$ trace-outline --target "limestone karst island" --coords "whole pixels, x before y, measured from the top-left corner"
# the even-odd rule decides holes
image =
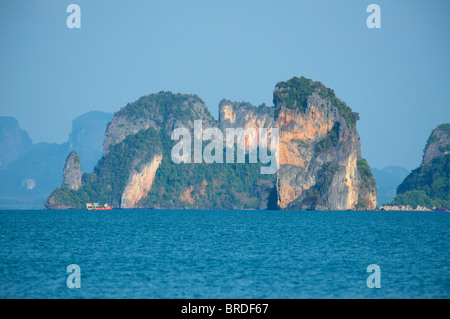
[[[273,106],[254,106],[247,102],[234,102],[224,98],[219,104],[219,114],[217,122],[199,96],[192,94],[177,94],[165,91],[144,96],[122,108],[113,115],[100,112],[91,112],[76,119],[68,142],[61,145],[32,145],[26,132],[19,129],[17,121],[11,118],[0,119],[4,122],[2,134],[10,138],[3,145],[8,151],[3,154],[4,169],[0,171],[0,176],[4,182],[0,188],[1,196],[13,202],[29,205],[45,202],[45,209],[82,209],[99,202],[115,208],[196,209],[270,209],[295,210],[447,210],[450,205],[449,180],[450,124],[442,124],[433,131],[425,145],[423,160],[420,166],[389,187],[384,177],[376,181],[368,162],[362,157],[360,140],[357,129],[358,114],[336,96],[333,90],[318,82],[302,77],[295,77],[287,81],[278,82],[273,91]],[[201,120],[203,130],[214,127],[225,135],[227,129],[278,129],[278,170],[272,174],[260,174],[261,162],[250,162],[247,150],[245,163],[174,163],[170,154],[177,141],[170,137],[176,128],[185,127],[193,134],[195,120]],[[31,159],[32,164],[19,158]]]
[[[332,89],[304,77],[295,77],[287,81],[277,83],[273,92],[273,106],[254,106],[246,102],[234,102],[224,99],[219,103],[219,121],[215,120],[202,100],[197,95],[165,92],[144,96],[115,113],[105,132],[103,146],[103,155],[91,173],[81,174],[80,160],[74,151],[67,158],[64,170],[62,186],[51,193],[44,207],[52,209],[83,208],[86,202],[108,203],[116,208],[239,209],[330,210],[375,210],[377,206],[377,185],[367,161],[362,157],[360,139],[356,128],[359,115],[337,97]],[[201,120],[204,128],[218,128],[224,135],[227,128],[279,128],[278,159],[279,167],[277,173],[266,175],[260,173],[261,163],[189,163],[175,164],[171,158],[171,151],[175,143],[170,137],[176,127],[187,127],[192,133],[194,120]],[[427,143],[422,164],[401,183],[397,190],[397,195],[392,203],[382,206],[381,210],[429,210],[449,207],[449,124],[443,124],[433,131]]]

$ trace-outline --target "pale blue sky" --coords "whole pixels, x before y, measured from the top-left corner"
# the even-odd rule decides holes
[[[217,105],[222,98],[272,105],[272,92],[276,83],[298,75],[325,83],[361,117],[357,127],[361,137],[363,155],[373,167],[382,168],[389,165],[397,165],[411,169],[418,166],[427,137],[436,125],[450,121],[450,92],[449,85],[450,63],[450,1],[365,1],[361,0],[323,1],[194,1],[123,1],[43,0],[31,1],[1,0],[0,8],[0,116],[14,116],[35,142],[46,141],[59,143],[67,140],[73,118],[90,110],[113,112],[143,95],[168,90],[175,92],[199,94],[217,119]],[[81,6],[81,29],[68,29],[66,25],[66,8],[71,2]],[[381,6],[381,29],[368,29],[366,25],[366,8],[371,2]]]

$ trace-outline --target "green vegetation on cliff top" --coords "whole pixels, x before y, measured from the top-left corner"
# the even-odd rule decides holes
[[[66,159],[66,162],[71,156],[73,159],[74,163],[80,164],[80,158],[76,151],[71,151],[73,152],[70,152]]]
[[[278,82],[273,94],[273,102],[275,106],[279,106],[284,105],[288,108],[298,108],[301,112],[305,112],[307,108],[307,99],[315,92],[324,100],[329,100],[333,106],[337,108],[338,111],[345,120],[347,124],[352,127],[356,127],[356,121],[360,119],[358,113],[353,112],[347,104],[336,97],[334,90],[326,87],[320,82],[315,82],[304,77],[294,77],[287,81]]]
[[[153,120],[158,124],[161,125],[169,116],[184,120],[193,119],[199,119],[200,115],[195,111],[194,104],[198,103],[204,105],[203,99],[194,94],[175,94],[169,91],[160,91],[162,92],[143,96],[136,101],[128,104],[116,113],[117,116],[125,116],[131,119],[134,119],[147,117]],[[211,119],[214,119],[205,106],[204,111]]]

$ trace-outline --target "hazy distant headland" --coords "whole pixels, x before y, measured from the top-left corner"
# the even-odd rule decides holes
[[[91,171],[102,155],[102,147],[106,126],[114,114],[97,111],[92,111],[75,118],[67,142],[60,144],[44,142],[33,144],[27,132],[21,129],[17,120],[11,117],[0,117],[0,175],[0,208],[7,209],[42,209],[49,194],[57,187],[61,185],[63,167],[67,156],[70,151],[75,150],[83,157],[81,164],[85,173]]]
[[[378,190],[377,198],[377,202],[379,206],[389,203],[393,201],[395,197],[397,192],[397,188],[404,179],[411,171],[403,167],[393,166],[389,166],[382,169],[371,168],[373,175],[377,182],[377,192]]]
[[[429,208],[450,208],[450,124],[446,123],[440,125],[434,129],[427,140],[421,165],[410,173],[397,188],[397,195],[391,205],[408,205],[414,208],[418,206]]]

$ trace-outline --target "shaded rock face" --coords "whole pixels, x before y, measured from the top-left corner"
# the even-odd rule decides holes
[[[155,178],[156,172],[161,163],[162,158],[162,154],[159,153],[154,155],[152,160],[144,166],[140,172],[134,171],[131,173],[129,179],[122,196],[121,204],[121,208],[135,208],[137,204],[142,198],[146,196],[151,189],[153,182]]]
[[[224,142],[227,142],[227,128],[238,129],[243,129],[245,136],[244,140],[234,139],[234,145],[245,148],[246,154],[250,148],[255,149],[259,146],[260,129],[267,129],[267,135],[261,135],[267,138],[267,147],[271,150],[272,130],[270,129],[275,127],[274,114],[274,107],[260,106],[256,107],[247,102],[234,102],[224,99],[219,104],[219,128],[222,132],[224,136]]]
[[[63,171],[63,186],[68,187],[68,188],[76,191],[82,186],[81,179],[82,174],[81,169],[80,162],[80,158],[74,150],[68,155]]]
[[[156,123],[152,120],[146,118],[144,119],[139,119],[132,122],[125,116],[121,117],[119,116],[114,118],[108,125],[105,134],[105,138],[103,146],[103,151],[104,155],[108,155],[109,147],[112,145],[118,144],[125,139],[128,135],[132,135],[137,133],[142,130],[145,130],[151,127],[160,130]]]
[[[431,162],[432,159],[436,157],[445,155],[450,153],[450,124],[441,124],[435,129],[434,129],[429,138],[426,146],[424,151],[424,155],[422,163],[422,166],[426,165]]]
[[[225,144],[227,140],[226,128],[241,129],[247,130],[249,134],[243,141],[235,140],[235,145],[244,148],[247,154],[250,146],[257,147],[259,140],[259,129],[263,128],[268,129],[267,140],[267,144],[270,150],[272,137],[270,129],[275,127],[274,112],[274,107],[266,106],[254,106],[247,102],[233,102],[224,98],[219,104],[219,129],[223,132]],[[273,196],[276,192],[274,184],[268,181],[258,181],[258,186],[256,191],[259,199],[259,204],[257,209],[276,209],[276,200]],[[248,129],[255,129],[253,131]]]
[[[224,99],[219,104],[219,126],[225,137],[226,128],[241,128],[245,129],[252,128],[270,128],[274,127],[274,108],[272,107],[262,106],[256,107],[246,102],[234,102]],[[255,143],[257,140],[257,136],[252,136],[250,143]]]
[[[331,103],[330,99],[319,96],[319,92],[315,91],[306,98],[305,108],[288,107],[286,103],[278,102],[274,99],[276,110],[276,125],[280,130],[279,157],[280,165],[277,175],[278,206],[282,209],[288,209],[345,210],[359,208],[372,209],[376,208],[376,187],[373,181],[365,181],[362,177],[357,165],[361,162],[360,139],[355,127],[347,122],[337,108]],[[274,92],[280,89],[276,87]]]
[[[261,210],[272,209],[276,209],[276,188],[274,184],[269,181],[268,181],[260,180],[262,181],[258,181],[258,186],[257,193],[258,191],[259,204],[257,208]]]

